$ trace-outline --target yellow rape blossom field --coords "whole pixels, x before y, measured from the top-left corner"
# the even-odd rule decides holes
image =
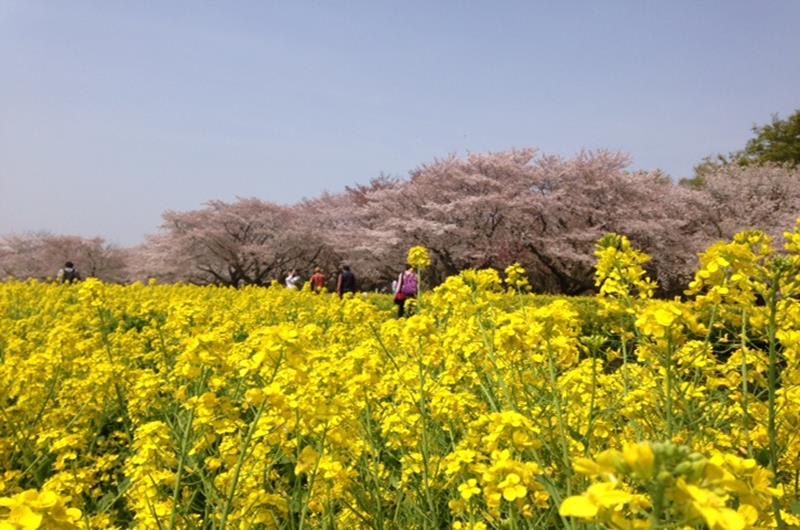
[[[92,279],[70,287],[32,282],[0,284],[0,530],[46,528],[238,529],[363,528],[598,528],[796,528],[800,523],[800,224],[779,243],[761,233],[749,232],[708,249],[683,300],[657,300],[645,270],[648,259],[621,236],[608,235],[597,245],[597,296],[581,298],[530,296],[524,271],[512,265],[504,282],[495,270],[467,271],[420,295],[412,317],[395,320],[389,296],[338,297],[276,287],[235,289],[181,285],[108,285]],[[428,256],[415,248],[414,260],[424,266]]]

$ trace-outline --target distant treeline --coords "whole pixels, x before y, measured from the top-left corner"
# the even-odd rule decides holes
[[[593,290],[593,245],[605,232],[623,233],[654,259],[649,266],[664,295],[680,294],[697,262],[696,254],[711,244],[746,229],[760,229],[777,237],[800,216],[800,170],[786,165],[721,165],[706,170],[701,179],[680,185],[660,171],[630,171],[628,156],[607,151],[583,152],[572,158],[542,155],[532,148],[435,160],[412,171],[408,179],[380,178],[368,183],[285,207],[257,198],[243,198],[233,202],[211,201],[198,210],[164,212],[161,228],[137,248],[117,248],[98,238],[45,234],[10,235],[0,239],[0,279],[52,278],[67,259],[75,262],[83,276],[93,276],[116,283],[155,278],[163,282],[232,285],[266,285],[295,268],[306,279],[317,265],[332,279],[339,264],[350,263],[364,290],[386,286],[401,268],[408,247],[421,244],[429,249],[434,262],[426,280],[433,283],[464,268],[504,267],[517,260],[528,270],[535,291],[574,294]]]

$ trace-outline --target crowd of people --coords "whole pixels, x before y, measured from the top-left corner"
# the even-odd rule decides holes
[[[406,315],[406,304],[408,300],[416,297],[418,293],[418,280],[416,272],[411,265],[406,265],[405,269],[401,272],[397,279],[392,281],[391,290],[394,297],[394,302],[398,307],[398,318]],[[335,291],[341,298],[347,293],[354,293],[357,289],[356,277],[348,265],[342,265],[337,275]],[[311,290],[316,293],[322,292],[325,288],[327,279],[321,268],[316,267],[308,280]],[[292,269],[285,277],[284,284],[287,289],[300,289],[304,284],[296,269]]]
[[[413,299],[417,297],[419,286],[416,272],[412,266],[407,264],[396,280],[392,280],[391,291],[394,297],[394,302],[398,307],[398,317],[403,317],[406,313],[406,305],[409,299]],[[335,291],[341,298],[347,293],[355,293],[357,289],[357,283],[356,278],[349,265],[342,265],[337,276]],[[64,266],[58,271],[57,278],[58,283],[73,283],[81,280],[81,277],[73,262],[67,261]],[[322,292],[325,288],[327,280],[324,273],[320,267],[316,267],[308,280],[311,290],[316,293]],[[301,277],[296,269],[292,269],[284,279],[284,284],[287,289],[297,290],[302,288],[304,284]]]

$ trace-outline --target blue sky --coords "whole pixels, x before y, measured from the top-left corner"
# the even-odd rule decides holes
[[[753,125],[800,108],[800,2],[794,1],[443,2],[384,1],[344,2],[265,2],[0,0],[0,234],[41,230],[102,237],[123,246],[137,243],[159,226],[161,211],[195,209],[207,200],[254,196],[286,204],[383,174],[403,176],[418,165],[446,155],[534,146],[545,152],[570,155],[582,149],[605,148],[629,152],[636,168],[664,170],[677,179],[687,175],[705,155],[742,148]]]

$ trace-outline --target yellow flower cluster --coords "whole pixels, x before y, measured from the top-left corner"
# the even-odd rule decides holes
[[[424,270],[431,266],[431,260],[427,248],[420,246],[414,246],[409,249],[407,257],[407,263],[417,270]]]
[[[0,530],[14,530],[18,529],[25,530],[36,529],[69,530],[81,528],[76,524],[80,519],[82,514],[79,509],[65,507],[65,499],[60,497],[51,491],[38,492],[34,490],[27,490],[14,496],[0,498],[0,506],[8,509],[8,514],[4,521],[0,521]]]
[[[705,525],[712,530],[736,530],[767,525],[771,520],[772,501],[783,496],[783,489],[770,487],[771,473],[756,464],[755,460],[727,454],[717,454],[708,458],[683,446],[666,443],[642,443],[626,444],[622,450],[605,450],[593,458],[575,458],[574,467],[577,472],[596,480],[582,495],[568,497],[561,505],[559,514],[593,521],[615,528],[650,528],[668,523],[679,527],[696,528]]]
[[[651,298],[657,285],[647,277],[644,266],[652,259],[645,254],[635,250],[627,237],[616,234],[607,234],[598,242],[595,255],[597,259],[596,270],[596,285],[599,289],[601,295],[612,298],[625,297],[636,294],[643,299]]]
[[[598,298],[547,297],[520,293],[521,267],[506,273],[515,292],[506,291],[497,270],[464,271],[428,293],[419,311],[408,319],[394,319],[391,296],[374,295],[340,298],[276,287],[239,289],[182,285],[107,285],[93,279],[73,285],[10,282],[0,285],[0,530],[22,528],[169,529],[322,528],[573,528],[585,524],[611,528],[789,528],[800,524],[796,511],[800,466],[800,224],[779,253],[761,233],[748,233],[708,250],[685,300],[656,300],[643,266],[648,260],[622,236],[607,236],[598,248]],[[413,266],[428,262],[427,253],[416,252]]]
[[[524,292],[530,290],[530,284],[525,270],[519,263],[515,263],[505,268],[505,273],[506,277],[505,282],[508,288],[513,291]]]

